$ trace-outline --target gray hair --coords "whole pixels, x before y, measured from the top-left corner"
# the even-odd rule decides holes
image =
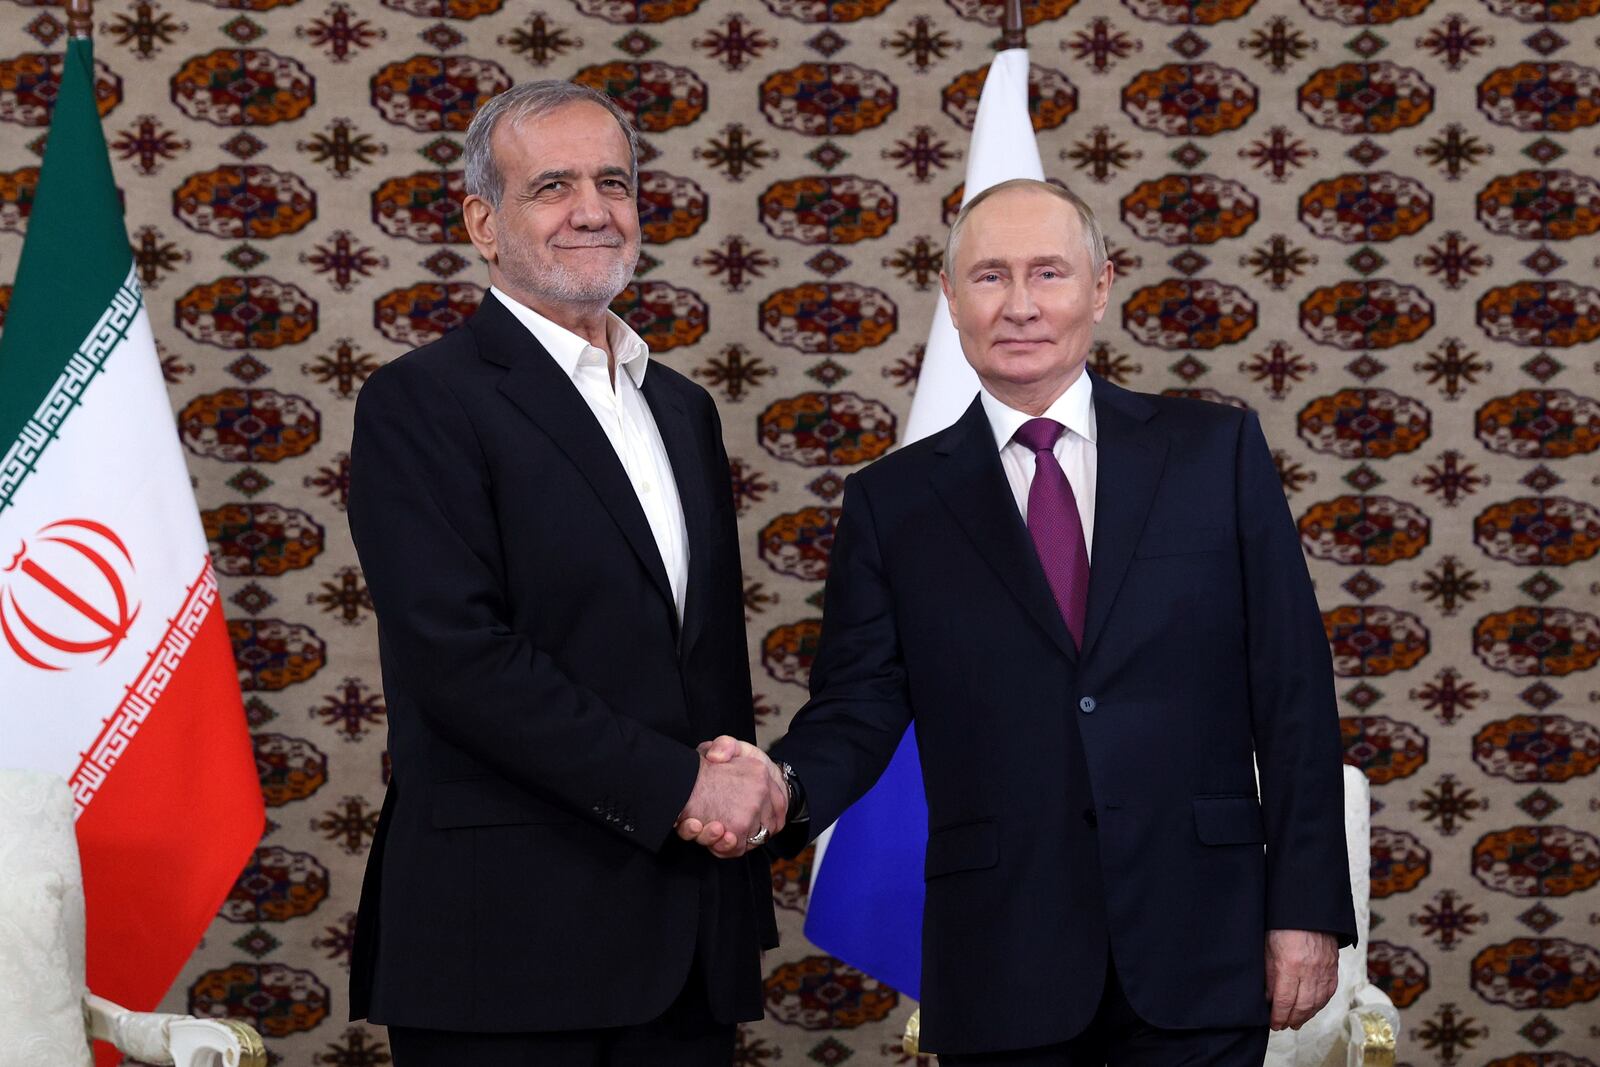
[[[485,102],[475,114],[466,132],[464,153],[465,193],[483,198],[497,211],[504,191],[504,178],[499,169],[492,150],[491,141],[495,129],[503,119],[515,127],[528,118],[537,118],[575,103],[593,103],[605,108],[616,120],[628,143],[633,184],[638,185],[638,133],[626,113],[607,96],[588,87],[561,80],[547,79],[516,85]]]
[[[1080,221],[1085,244],[1091,260],[1092,274],[1098,278],[1108,258],[1103,230],[1092,208],[1079,196],[1063,185],[1029,178],[1017,178],[998,183],[979,192],[961,208],[950,228],[944,255],[944,268],[947,272],[953,269],[954,255],[967,220],[975,208],[994,195],[1013,189],[1029,189],[1047,193],[1071,205],[1076,211]]]

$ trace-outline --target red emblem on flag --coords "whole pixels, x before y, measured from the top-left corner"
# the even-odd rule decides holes
[[[22,661],[40,669],[58,671],[73,665],[75,660],[100,653],[101,664],[110,658],[125,640],[141,606],[129,597],[128,586],[135,573],[131,556],[120,537],[107,526],[85,519],[64,519],[42,528],[31,542],[25,542],[0,573],[0,635]]]

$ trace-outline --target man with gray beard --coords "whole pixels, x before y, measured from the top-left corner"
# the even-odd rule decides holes
[[[761,754],[712,764],[695,742],[724,734],[754,740],[737,537],[726,454],[714,405],[704,390],[651,359],[644,342],[607,307],[630,281],[639,253],[636,134],[608,98],[562,81],[523,84],[484,104],[467,133],[464,223],[493,284],[466,325],[374,372],[359,395],[351,462],[349,524],[377,611],[393,770],[364,882],[352,959],[352,1016],[388,1025],[396,1065],[729,1065],[737,1022],[761,1016],[760,949],[776,944],[768,867],[757,845],[782,828],[790,799],[785,779]],[[673,833],[678,822],[726,827],[719,860]]]

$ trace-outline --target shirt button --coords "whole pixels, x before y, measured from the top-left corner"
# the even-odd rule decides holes
[[[1093,697],[1086,696],[1080,699],[1079,704],[1080,710],[1086,714],[1093,713],[1096,709],[1096,702]]]
[[[648,481],[639,482],[639,488],[642,493],[650,493],[652,490],[652,484]]]

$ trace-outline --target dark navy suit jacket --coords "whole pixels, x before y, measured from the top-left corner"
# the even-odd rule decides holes
[[[725,733],[754,740],[739,554],[728,467],[714,405],[703,389],[661,364],[651,364],[642,387],[670,459],[686,522],[690,564],[682,625],[649,524],[612,446],[573,383],[502,303],[490,295],[466,326],[375,371],[359,394],[351,462],[350,526],[377,611],[393,773],[363,885],[352,964],[352,1015],[384,1023],[452,1030],[529,1031],[625,1026],[657,1018],[679,994],[698,950],[713,1012],[727,1022],[761,1017],[760,948],[776,944],[768,865],[759,854],[729,863],[677,838],[672,827],[698,773],[697,742]]]
[[[1342,818],[1341,755],[1329,651],[1293,520],[1256,416],[1227,406],[1134,393],[1094,378],[1098,468],[1090,586],[1082,650],[1069,637],[1004,474],[989,423],[977,401],[956,424],[849,477],[828,575],[822,638],[811,674],[812,697],[774,753],[793,764],[805,788],[814,829],[828,826],[878,778],[907,725],[915,723],[929,810],[922,990],[924,1048],[953,1053],[1031,1047],[1069,1040],[1088,1025],[1099,1002],[1110,951],[1130,1003],[1147,1022],[1167,1029],[1265,1025],[1264,935],[1271,928],[1330,931],[1346,944],[1355,938]]]

